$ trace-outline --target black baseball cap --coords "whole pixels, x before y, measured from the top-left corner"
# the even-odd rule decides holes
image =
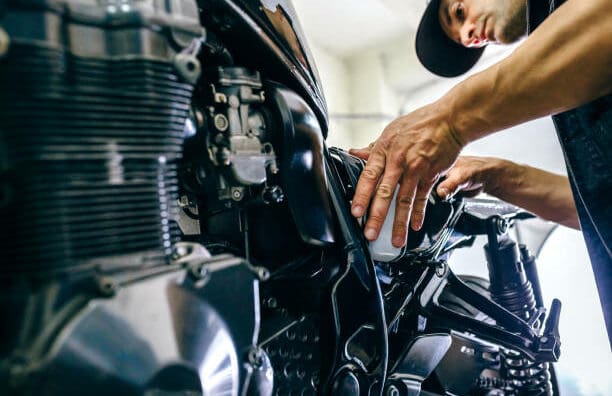
[[[416,38],[416,52],[419,60],[428,70],[435,74],[445,77],[456,77],[466,72],[471,69],[481,56],[485,47],[475,48],[467,48],[457,43],[448,37],[442,28],[439,19],[439,9],[441,0],[431,0],[427,6],[418,28]]]

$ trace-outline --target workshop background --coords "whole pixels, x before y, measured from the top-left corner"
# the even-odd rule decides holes
[[[414,42],[417,27],[427,0],[293,0],[322,81],[330,115],[329,145],[345,148],[364,147],[376,138],[387,124],[397,117],[436,99],[465,77],[446,79],[435,76],[422,67],[415,55]],[[561,360],[557,365],[563,395],[612,396],[612,359],[588,256],[580,232],[541,221],[534,221],[521,231],[529,246],[542,245],[538,252],[540,274],[547,307],[553,297],[561,299],[563,306],[560,327],[563,343]],[[467,155],[496,156],[559,173],[566,173],[561,150],[550,118],[543,118],[512,128],[471,144],[462,152]],[[486,274],[486,267],[482,249],[468,249],[453,256],[451,266],[459,273]],[[490,46],[472,72],[478,72],[508,55],[514,47]]]

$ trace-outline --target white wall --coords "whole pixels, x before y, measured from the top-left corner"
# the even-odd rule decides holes
[[[310,49],[316,63],[323,87],[324,94],[328,105],[328,110],[330,114],[350,114],[349,88],[348,69],[345,60],[339,57],[333,55],[321,47],[311,44]],[[345,146],[351,142],[351,132],[347,125],[332,116],[330,119],[329,132],[327,140],[328,145],[333,146]]]
[[[435,76],[425,70],[417,60],[413,47],[414,37],[409,35],[390,40],[386,45],[363,50],[344,57],[335,56],[317,46],[311,46],[328,101],[330,120],[329,144],[344,147],[363,147],[378,137],[384,128],[393,118],[406,113],[437,99],[465,77],[446,79]],[[564,161],[551,119],[547,117],[524,124],[490,136],[468,145],[463,153],[467,155],[497,156],[543,168],[558,173],[565,173]],[[488,48],[488,55],[474,68],[476,72],[501,59],[514,49]]]

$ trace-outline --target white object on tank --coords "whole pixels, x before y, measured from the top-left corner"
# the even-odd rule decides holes
[[[399,186],[397,186],[390,204],[388,212],[384,221],[378,237],[375,241],[369,243],[369,248],[371,256],[374,261],[385,262],[389,262],[401,256],[402,248],[393,247],[391,240],[392,240],[392,232],[394,220],[397,194],[398,194]]]

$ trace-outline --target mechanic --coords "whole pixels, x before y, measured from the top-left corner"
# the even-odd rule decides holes
[[[612,347],[612,285],[611,222],[612,94],[612,2],[608,0],[431,0],[419,24],[416,40],[417,55],[427,69],[440,76],[451,77],[463,74],[475,64],[488,43],[509,44],[529,35],[512,54],[500,62],[458,84],[438,100],[391,122],[376,141],[367,148],[351,152],[368,160],[358,183],[352,206],[353,216],[360,217],[369,209],[369,216],[364,230],[367,240],[376,240],[386,215],[397,184],[399,183],[393,229],[392,244],[398,248],[405,244],[409,224],[412,229],[419,230],[423,222],[428,194],[441,175],[448,173],[448,179],[439,185],[436,192],[445,197],[462,188],[482,188],[491,193],[552,220],[568,225],[581,228],[587,245]],[[565,156],[569,180],[536,169],[490,159],[467,158],[456,161],[460,152],[468,143],[503,129],[551,114]],[[574,205],[568,200],[571,189]]]

